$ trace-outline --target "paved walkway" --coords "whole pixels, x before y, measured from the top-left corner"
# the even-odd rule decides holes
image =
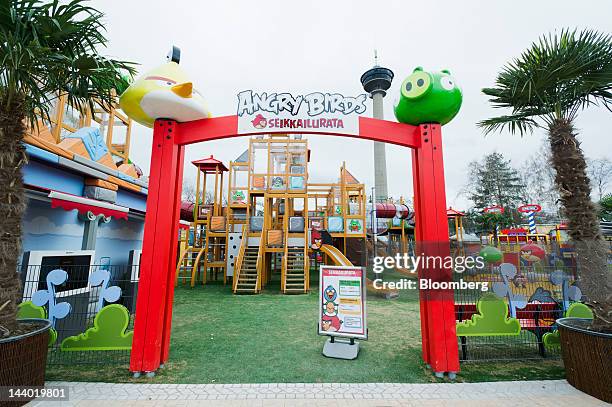
[[[327,407],[340,406],[506,406],[538,406],[573,407],[602,406],[607,404],[576,390],[564,380],[547,381],[494,382],[480,383],[402,384],[383,383],[363,384],[308,383],[242,384],[124,384],[104,383],[48,382],[47,386],[69,386],[70,401],[61,403],[34,401],[28,405],[37,406],[59,405],[66,406],[107,407],[117,405],[144,406],[199,406],[203,405],[222,406],[323,406]]]

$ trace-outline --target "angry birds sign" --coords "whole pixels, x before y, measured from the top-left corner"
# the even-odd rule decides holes
[[[394,109],[395,115],[399,122],[414,125],[425,123],[438,123],[443,125],[451,121],[457,115],[462,103],[462,92],[449,71],[445,70],[438,72],[425,72],[422,67],[417,67],[402,83],[400,91],[400,97]]]
[[[195,88],[186,74],[179,65],[180,53],[178,49],[174,47],[170,61],[144,74],[129,86],[120,97],[119,102],[121,108],[125,114],[137,122],[148,127],[152,127],[155,120],[162,118],[171,119],[182,122],[211,117],[202,96]]]
[[[539,262],[544,259],[546,255],[545,250],[541,247],[535,244],[525,244],[520,248],[521,254],[521,258],[525,263],[529,264]]]

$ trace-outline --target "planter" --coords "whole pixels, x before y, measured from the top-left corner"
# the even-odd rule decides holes
[[[576,388],[601,400],[612,403],[612,366],[610,362],[612,355],[612,334],[593,332],[586,329],[591,320],[579,318],[560,318],[557,322],[560,335],[562,355],[566,372],[566,377],[569,383]]]
[[[44,386],[45,372],[51,323],[45,319],[21,319],[20,322],[31,322],[38,323],[40,327],[29,333],[3,339],[0,339],[0,359],[1,363],[0,376],[0,386],[25,386],[29,387],[38,386]],[[11,402],[11,406],[21,405],[27,403],[27,400],[22,402]],[[1,406],[5,402],[0,402]]]

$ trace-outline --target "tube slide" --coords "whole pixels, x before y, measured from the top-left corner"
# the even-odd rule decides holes
[[[399,219],[408,219],[410,215],[410,210],[407,205],[403,204],[380,203],[376,203],[374,207],[370,204],[367,205],[367,210],[370,214],[373,208],[376,213],[376,218],[381,219],[387,219],[395,217]]]

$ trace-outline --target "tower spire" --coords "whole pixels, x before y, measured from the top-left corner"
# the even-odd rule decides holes
[[[369,94],[373,101],[373,117],[379,119],[384,119],[383,108],[383,99],[386,94],[386,91],[390,88],[393,77],[393,73],[390,69],[382,67],[378,65],[378,52],[374,48],[374,67],[365,72],[361,77],[361,82],[364,90]],[[374,142],[374,164],[375,186],[375,202],[386,202],[388,197],[387,184],[386,155],[385,144],[380,142]]]

